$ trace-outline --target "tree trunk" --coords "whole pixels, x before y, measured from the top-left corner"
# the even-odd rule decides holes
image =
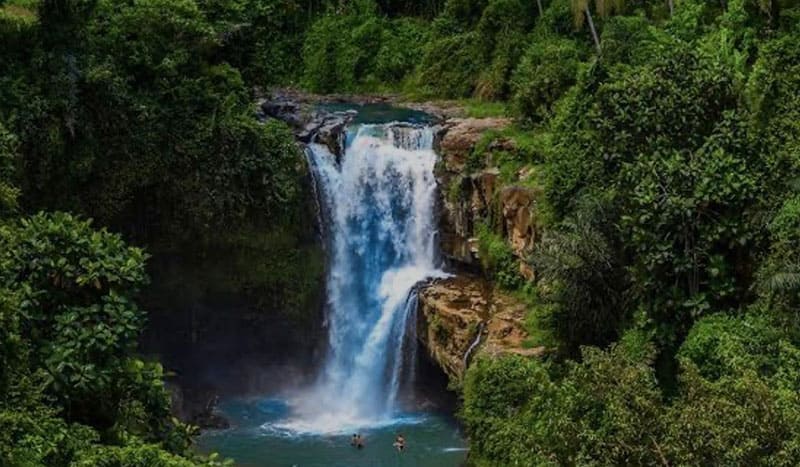
[[[601,46],[593,20],[592,16],[589,9],[588,4],[584,11],[594,43],[599,55],[601,52]]]
[[[542,0],[537,0],[537,4],[539,16],[540,18],[544,15],[543,14]]]
[[[674,0],[668,0],[669,11],[670,13],[670,17],[672,17],[674,13]]]

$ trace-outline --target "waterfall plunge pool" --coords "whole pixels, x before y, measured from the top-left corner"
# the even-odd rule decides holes
[[[298,432],[281,426],[289,417],[290,409],[284,400],[264,397],[228,400],[221,403],[219,407],[232,423],[232,429],[206,432],[199,438],[202,451],[217,452],[223,456],[233,458],[238,466],[251,467],[380,467],[387,466],[452,467],[461,465],[466,457],[464,441],[453,420],[447,416],[431,413],[399,414],[387,424],[359,430],[365,441],[365,447],[359,451],[349,444],[353,432],[323,433]],[[397,433],[402,433],[407,441],[407,448],[401,454],[391,447]]]
[[[372,467],[391,466],[458,467],[466,458],[466,444],[451,414],[442,412],[417,395],[421,382],[416,337],[416,283],[431,277],[444,276],[437,257],[436,182],[433,173],[436,157],[433,148],[433,133],[426,114],[380,105],[350,106],[339,104],[333,110],[357,109],[359,117],[347,128],[344,154],[339,161],[324,146],[312,144],[307,152],[321,207],[321,220],[329,257],[326,316],[328,339],[325,361],[310,384],[287,392],[290,396],[267,395],[223,400],[218,408],[231,423],[231,429],[205,432],[198,441],[201,452],[216,452],[246,467],[310,466]],[[405,437],[408,446],[401,454],[391,445],[399,433]],[[359,450],[349,445],[354,432],[365,438],[365,447]]]

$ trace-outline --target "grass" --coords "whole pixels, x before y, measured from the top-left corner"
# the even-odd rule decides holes
[[[467,99],[465,100],[460,100],[459,103],[464,109],[467,117],[476,118],[509,117],[510,113],[508,105],[506,102],[490,101],[483,101],[475,99]]]

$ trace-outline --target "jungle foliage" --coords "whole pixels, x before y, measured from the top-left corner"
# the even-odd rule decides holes
[[[70,0],[11,0],[0,5],[0,363],[0,464],[11,466],[157,466],[221,465],[216,458],[199,459],[189,450],[197,430],[172,418],[162,365],[139,356],[138,341],[148,318],[137,304],[140,293],[148,288],[147,252],[127,244],[123,236],[157,253],[183,251],[189,244],[196,256],[241,244],[231,261],[268,250],[273,260],[259,270],[265,277],[241,279],[281,293],[270,306],[285,306],[289,314],[307,305],[312,272],[297,278],[306,251],[301,247],[306,207],[302,184],[305,176],[301,155],[287,126],[273,122],[261,125],[255,118],[251,80],[269,84],[284,81],[297,64],[286,59],[308,17],[322,7],[309,3],[145,0],[133,2]],[[265,245],[251,238],[251,231],[269,231]],[[235,264],[236,273],[253,270],[250,264]],[[286,68],[261,66],[271,62],[284,63]]]
[[[526,31],[528,44],[510,76],[510,100],[520,126],[534,135],[541,160],[531,161],[544,193],[539,213],[544,233],[529,260],[536,277],[524,290],[533,292],[532,325],[557,339],[550,357],[541,362],[512,357],[477,362],[465,378],[463,416],[471,439],[471,459],[478,465],[794,465],[800,462],[796,365],[794,361],[800,339],[797,322],[799,284],[797,183],[800,127],[796,108],[800,5],[789,1],[708,3],[702,2],[572,3],[573,10],[554,0]],[[576,27],[563,27],[570,14],[579,16]],[[452,34],[477,34],[475,24]],[[591,14],[598,44],[588,28]],[[468,92],[480,96],[477,85]]]
[[[800,319],[800,6],[796,0],[648,0],[632,1],[530,0],[134,0],[0,0],[0,463],[7,465],[215,465],[219,460],[194,458],[187,450],[194,430],[170,418],[161,365],[138,357],[135,343],[147,319],[135,297],[147,285],[146,253],[123,240],[147,246],[154,255],[190,241],[208,251],[240,251],[234,262],[268,251],[271,260],[243,280],[252,289],[279,291],[286,309],[303,310],[311,283],[301,265],[318,263],[298,245],[304,215],[302,159],[286,126],[255,123],[252,102],[258,86],[300,86],[315,92],[403,92],[411,97],[476,98],[485,109],[512,109],[517,153],[501,155],[500,182],[537,183],[543,234],[531,258],[532,281],[520,277],[518,260],[499,234],[485,225],[478,232],[483,267],[498,286],[530,295],[534,325],[556,341],[548,359],[513,358],[478,359],[466,375],[462,416],[471,442],[470,461],[479,465],[800,465]],[[537,175],[532,181],[514,179],[523,170]]]

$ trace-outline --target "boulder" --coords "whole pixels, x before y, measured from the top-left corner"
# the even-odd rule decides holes
[[[166,383],[166,387],[170,394],[171,400],[171,411],[174,416],[183,421],[194,425],[203,430],[208,429],[226,429],[230,427],[230,422],[215,409],[220,398],[213,389],[206,387],[199,387],[191,386],[184,389],[178,382],[173,380]]]
[[[490,130],[497,130],[507,127],[512,123],[511,119],[505,118],[455,118],[446,121],[441,134],[438,147],[447,171],[453,173],[459,173],[463,171],[468,157],[472,150],[484,133]]]
[[[357,111],[353,110],[332,112],[323,110],[313,110],[313,104],[292,94],[277,92],[270,97],[259,101],[257,115],[260,121],[275,119],[284,122],[292,128],[297,139],[303,143],[316,143],[326,145],[337,158],[342,156],[344,135],[347,126],[357,115]]]
[[[342,157],[344,150],[344,137],[347,125],[358,115],[355,109],[341,112],[317,112],[311,122],[304,127],[303,135],[300,136],[300,140],[306,142],[313,142],[327,146],[331,152],[338,158]]]

